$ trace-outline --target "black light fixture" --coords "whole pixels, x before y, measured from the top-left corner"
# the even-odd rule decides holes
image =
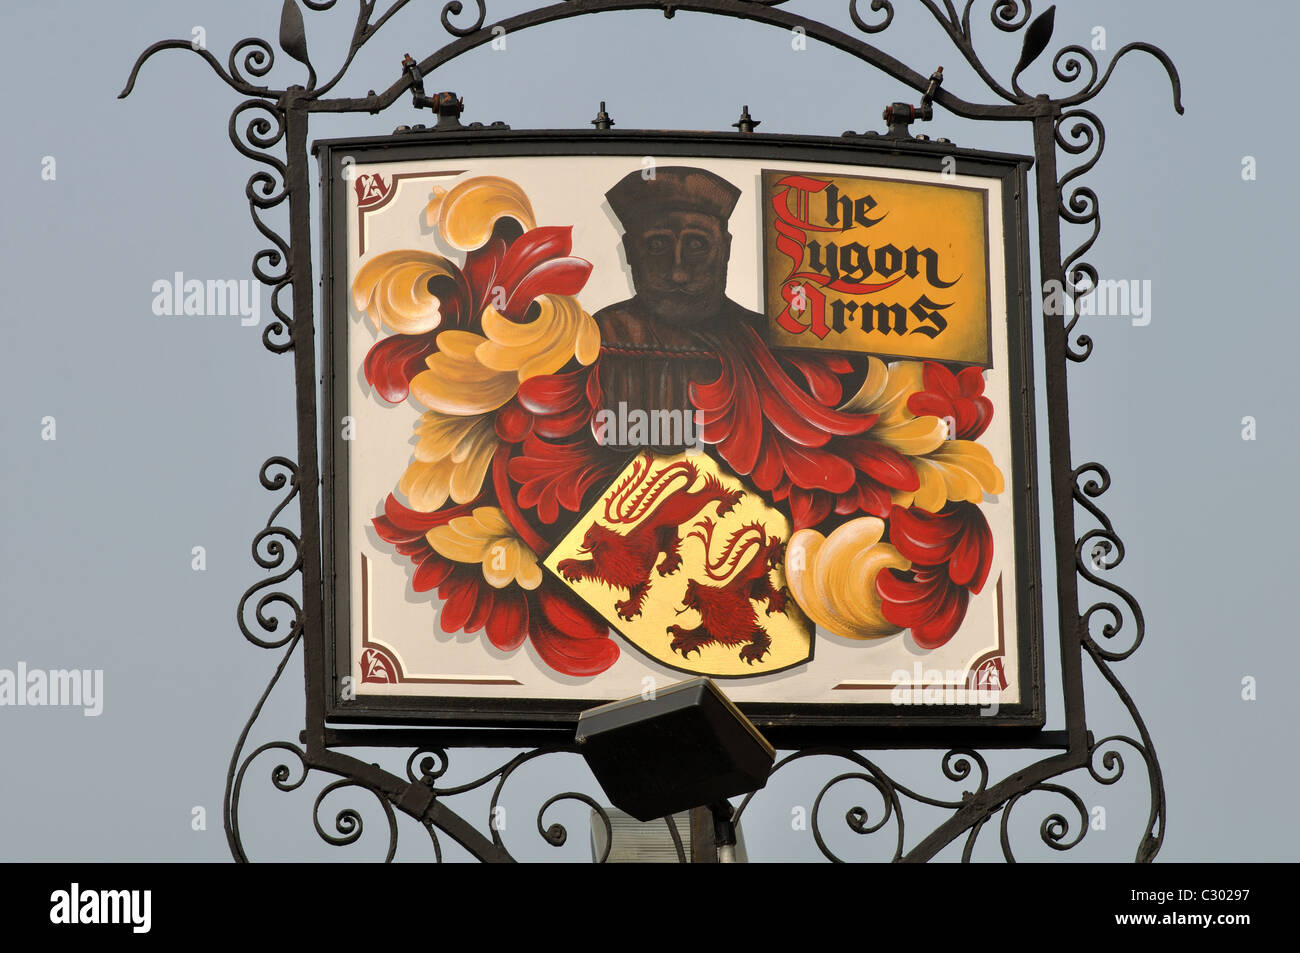
[[[588,764],[613,806],[644,822],[701,806],[713,808],[720,847],[734,842],[726,797],[750,793],[765,786],[775,758],[775,749],[709,678],[698,677],[647,696],[640,695],[588,710],[579,717],[576,737]]]

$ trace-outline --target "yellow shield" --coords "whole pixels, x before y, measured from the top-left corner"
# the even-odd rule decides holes
[[[634,459],[550,554],[544,564],[639,650],[666,666],[691,673],[722,677],[751,677],[783,670],[811,659],[813,626],[787,591],[782,558],[791,533],[791,521],[705,455],[690,454],[661,457],[645,452]]]

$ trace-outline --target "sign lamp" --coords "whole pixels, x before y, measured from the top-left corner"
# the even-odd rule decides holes
[[[715,805],[731,796],[749,793],[765,785],[775,758],[775,749],[709,678],[699,676],[647,697],[640,695],[587,710],[579,718],[575,736],[592,771],[613,805],[644,822],[703,805]]]

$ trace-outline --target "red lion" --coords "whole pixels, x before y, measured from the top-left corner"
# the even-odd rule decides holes
[[[628,591],[628,598],[614,603],[619,618],[630,621],[640,614],[651,583],[651,570],[659,556],[664,555],[656,569],[661,577],[675,572],[681,565],[679,529],[712,503],[717,503],[720,518],[732,509],[744,495],[743,490],[729,491],[712,474],[706,474],[702,488],[688,492],[700,475],[691,462],[681,461],[650,473],[651,455],[640,457],[632,473],[605,498],[605,519],[611,523],[640,523],[623,535],[596,522],[587,530],[579,552],[591,555],[591,559],[564,558],[556,567],[567,581],[594,580]],[[669,491],[670,485],[681,483]]]
[[[707,518],[701,523],[705,532],[689,534],[704,541],[706,554],[705,573],[712,579],[722,581],[735,569],[730,579],[720,586],[705,585],[693,579],[688,582],[678,614],[689,609],[698,611],[702,623],[690,631],[674,624],[665,630],[673,637],[671,648],[686,657],[706,645],[741,646],[739,656],[751,665],[770,651],[771,637],[759,622],[752,601],[767,601],[766,615],[775,611],[784,614],[789,593],[784,587],[778,591],[771,583],[769,573],[782,565],[785,544],[775,537],[767,537],[762,523],[748,523],[733,533],[716,561],[707,556],[715,524]],[[744,564],[736,569],[742,557],[752,548],[752,553]]]

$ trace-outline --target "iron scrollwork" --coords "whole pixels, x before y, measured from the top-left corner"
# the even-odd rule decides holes
[[[273,318],[263,330],[263,342],[273,353],[293,352],[298,405],[299,463],[273,456],[261,468],[260,481],[270,491],[290,490],[253,541],[253,560],[271,575],[250,587],[239,601],[238,626],[250,643],[283,655],[239,738],[228,771],[224,822],[232,855],[245,862],[238,810],[247,771],[262,755],[279,754],[270,782],[278,791],[295,791],[316,771],[337,776],[317,794],[312,811],[316,832],[329,845],[357,843],[365,829],[359,810],[344,806],[327,825],[321,821],[326,799],[359,788],[378,800],[389,832],[385,859],[392,860],[398,843],[398,811],[416,819],[430,838],[435,860],[442,860],[442,837],[450,837],[482,861],[512,860],[496,820],[503,788],[520,767],[543,757],[577,751],[561,743],[525,751],[471,783],[439,786],[450,762],[446,748],[413,747],[402,775],[356,759],[328,743],[321,714],[322,649],[311,641],[321,630],[317,418],[306,141],[312,113],[379,113],[398,100],[414,81],[498,35],[580,15],[628,10],[693,11],[799,29],[924,94],[930,80],[857,36],[787,10],[787,0],[563,0],[490,24],[487,0],[446,2],[437,19],[452,39],[411,70],[403,70],[385,91],[356,98],[329,98],[361,48],[411,1],[392,0],[376,15],[381,0],[359,0],[350,43],[337,70],[322,82],[308,52],[303,9],[316,14],[334,9],[338,0],[284,0],[277,47],[305,69],[305,84],[273,88],[262,83],[275,69],[276,49],[268,40],[254,36],[236,42],[225,62],[185,39],[157,42],[139,55],[121,95],[129,95],[145,62],[164,50],[186,50],[199,56],[225,84],[245,98],[231,112],[228,134],[237,151],[259,164],[244,189],[255,227],[268,244],[252,257],[252,274],[271,289]],[[1165,791],[1154,746],[1138,709],[1112,668],[1138,650],[1145,624],[1135,598],[1105,576],[1124,559],[1124,545],[1097,501],[1111,483],[1107,470],[1094,462],[1074,469],[1069,462],[1067,362],[1084,362],[1092,352],[1092,339],[1075,331],[1080,309],[1070,308],[1068,320],[1049,313],[1045,335],[1063,678],[1066,712],[1082,711],[1082,659],[1089,658],[1133,719],[1138,737],[1116,734],[1095,741],[1081,718],[1071,719],[1063,748],[992,784],[986,759],[973,748],[949,748],[939,762],[945,780],[974,787],[955,798],[930,797],[901,784],[858,750],[808,747],[779,760],[774,771],[813,756],[833,756],[854,766],[827,781],[814,800],[810,827],[817,847],[829,860],[840,860],[821,830],[820,812],[830,791],[850,782],[866,784],[881,800],[878,812],[854,805],[842,818],[850,833],[867,836],[893,829],[892,860],[927,860],[963,837],[962,860],[970,860],[982,829],[997,819],[1004,859],[1012,861],[1011,813],[1030,794],[1048,794],[1065,803],[1040,821],[1040,839],[1049,849],[1067,851],[1081,843],[1089,828],[1087,803],[1061,777],[1079,771],[1098,784],[1113,785],[1125,774],[1124,747],[1141,758],[1150,785],[1150,815],[1135,858],[1149,862],[1160,849],[1165,823]],[[977,54],[971,17],[976,0],[919,0],[996,100],[983,104],[932,86],[933,103],[967,119],[1028,122],[1033,128],[1042,277],[1063,287],[1072,304],[1098,283],[1097,269],[1084,259],[1101,233],[1099,196],[1077,180],[1096,166],[1105,144],[1104,126],[1086,104],[1106,87],[1121,58],[1140,51],[1166,68],[1177,112],[1182,113],[1179,75],[1166,53],[1147,43],[1130,43],[1116,52],[1103,72],[1091,50],[1072,43],[1051,56],[1052,75],[1067,88],[1057,95],[1027,93],[1020,80],[1052,43],[1054,7],[1035,17],[1029,0],[993,0],[987,18],[1001,33],[1023,33],[1022,52],[1006,83],[999,82]],[[273,740],[244,755],[250,731],[299,644],[306,643],[309,727],[299,744]],[[892,0],[848,0],[847,17],[859,33],[874,40],[896,19]],[[563,845],[568,831],[545,816],[565,799],[590,806],[609,832],[609,815],[588,795],[568,791],[548,798],[537,811],[536,832],[546,844]],[[949,818],[909,848],[904,837],[904,804],[944,809]],[[491,790],[485,835],[446,805],[445,800],[477,790]],[[1076,576],[1110,594],[1080,612]],[[1087,229],[1086,237],[1068,254],[1061,251],[1061,223]],[[298,533],[276,523],[292,500],[299,502]],[[264,217],[288,203],[288,238]],[[1076,537],[1076,505],[1099,524]],[[1112,646],[1130,615],[1134,635],[1124,648]],[[302,600],[283,590],[294,575],[302,575]],[[1083,160],[1058,175],[1058,156]],[[679,836],[670,823],[679,858],[686,859]],[[739,805],[738,818],[752,802],[752,794]]]

